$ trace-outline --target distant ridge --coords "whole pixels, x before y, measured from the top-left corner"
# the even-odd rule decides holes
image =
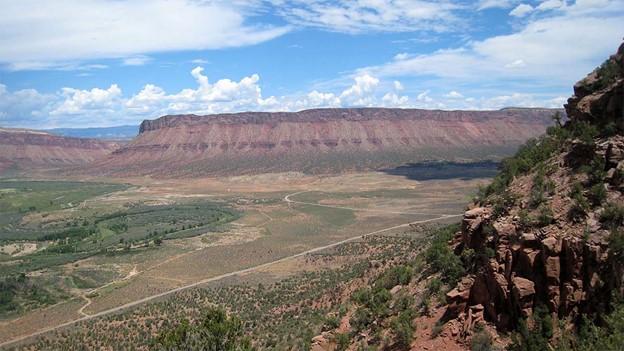
[[[121,125],[123,126],[103,127],[81,128],[60,128],[46,129],[45,131],[55,135],[71,137],[103,139],[112,140],[129,140],[135,137],[138,133],[139,127],[136,125]]]

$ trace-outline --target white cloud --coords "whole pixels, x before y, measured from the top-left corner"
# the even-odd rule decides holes
[[[406,53],[398,53],[400,54],[396,54],[394,57],[395,60],[404,60],[408,58],[410,56]]]
[[[407,107],[409,102],[409,100],[408,96],[400,96],[395,93],[386,93],[382,98],[382,106],[387,107]]]
[[[190,61],[191,63],[198,64],[206,64],[210,63],[209,61],[204,59],[198,58],[196,59],[194,59]]]
[[[341,104],[340,98],[332,93],[324,93],[314,90],[309,93],[303,98],[291,103],[291,107],[294,107],[294,109],[301,109],[319,107],[339,107]]]
[[[463,7],[448,1],[412,0],[361,0],[338,2],[327,0],[295,0],[289,1],[273,0],[272,4],[277,5],[276,12],[288,21],[296,25],[314,27],[332,31],[352,33],[358,33],[366,31],[397,32],[413,32],[421,30],[438,31],[443,31],[451,29],[453,23],[458,23],[458,18],[454,13]]]
[[[83,114],[90,110],[106,110],[113,111],[120,100],[122,94],[121,90],[116,84],[112,84],[108,89],[104,89],[94,88],[90,90],[82,90],[71,88],[62,88],[62,96],[66,98],[60,105],[50,112],[50,115],[60,115]]]
[[[396,91],[400,91],[404,90],[404,88],[403,84],[399,81],[396,80],[393,82],[394,88]]]
[[[354,78],[355,82],[351,87],[343,91],[340,96],[341,100],[342,101],[352,106],[371,106],[374,100],[372,93],[379,83],[379,79],[372,76],[367,73],[363,73],[365,74],[359,75]]]
[[[146,0],[128,1],[82,0],[50,1],[21,0],[17,1],[3,1],[0,15],[0,62],[13,69],[54,67],[69,62],[92,59],[133,57],[140,54],[179,50],[213,49],[251,45],[280,36],[290,29],[286,26],[246,25],[247,15],[244,8],[224,1],[184,1]]]
[[[433,101],[434,100],[430,97],[429,96],[430,91],[428,89],[427,91],[421,92],[421,93],[417,95],[417,100],[421,102],[425,102],[425,103]]]
[[[527,4],[520,4],[512,10],[509,14],[510,16],[519,17],[523,17],[531,13],[534,9],[531,5]]]
[[[556,9],[561,8],[566,6],[565,2],[562,0],[548,0],[541,2],[536,8],[536,10],[541,11],[553,10]]]
[[[144,65],[152,60],[150,57],[142,55],[138,56],[128,57],[122,60],[122,64],[126,66],[140,66]]]
[[[392,60],[383,65],[363,68],[357,71],[370,73],[380,78],[395,77],[418,77],[428,79],[430,83],[445,86],[463,84],[488,86],[495,90],[499,87],[517,89],[509,85],[520,85],[534,89],[546,86],[569,90],[572,84],[599,65],[605,58],[614,53],[620,43],[624,29],[624,2],[611,2],[609,6],[592,10],[585,8],[582,13],[575,5],[565,9],[563,13],[530,21],[511,34],[495,36],[479,41],[472,41],[460,48],[439,50],[433,53],[414,56],[400,61]]]
[[[518,59],[505,65],[505,68],[515,69],[524,67],[526,66],[525,62],[521,59]]]
[[[27,89],[10,92],[5,85],[0,84],[0,109],[3,113],[0,117],[0,125],[5,126],[16,125],[24,127],[35,124],[41,117],[46,115],[50,105],[55,99],[54,95],[42,94],[33,89]]]

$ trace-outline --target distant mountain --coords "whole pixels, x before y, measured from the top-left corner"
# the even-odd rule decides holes
[[[119,147],[120,143],[94,139],[65,137],[34,130],[0,128],[0,175],[5,175],[10,172],[30,171],[34,169],[49,169],[83,165],[106,156]]]
[[[135,125],[124,125],[122,126],[86,128],[61,128],[47,129],[46,131],[53,134],[63,136],[83,138],[108,139],[111,140],[129,140],[138,135],[139,126]]]
[[[455,111],[373,108],[347,108],[343,109],[318,109],[289,113],[251,112],[203,116],[191,115],[172,115],[142,122],[138,136],[109,156],[91,165],[85,172],[114,175],[151,175],[165,177],[191,177],[220,174],[239,174],[296,171],[308,173],[328,173],[389,168],[427,160],[441,160],[463,162],[500,159],[514,153],[518,146],[530,138],[543,134],[551,122],[551,116],[557,109],[508,109],[496,111]]]

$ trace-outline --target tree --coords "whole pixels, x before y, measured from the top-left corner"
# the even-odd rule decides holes
[[[249,351],[254,350],[249,339],[244,336],[243,325],[241,321],[235,317],[229,317],[224,310],[217,308],[210,308],[204,315],[204,317],[197,321],[192,326],[186,319],[173,329],[164,331],[156,340],[157,348],[167,350],[192,350],[219,351]]]

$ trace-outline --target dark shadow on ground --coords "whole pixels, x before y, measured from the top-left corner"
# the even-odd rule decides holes
[[[381,170],[382,172],[393,175],[403,176],[409,179],[422,181],[424,180],[447,179],[453,179],[457,178],[465,180],[479,178],[489,178],[493,177],[497,174],[499,163],[494,161],[485,161],[466,163],[433,161],[407,164],[394,168]]]

